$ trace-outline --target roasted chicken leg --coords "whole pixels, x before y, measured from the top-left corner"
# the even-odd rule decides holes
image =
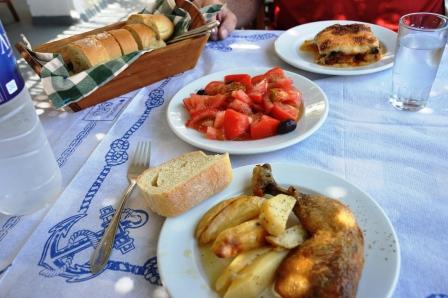
[[[339,201],[322,196],[302,194],[294,188],[285,189],[278,186],[272,176],[269,165],[262,165],[254,169],[253,188],[260,195],[264,193],[284,193],[295,196],[298,200],[294,208],[294,212],[311,237],[301,245],[291,251],[278,268],[275,284],[275,291],[284,298],[301,297],[355,297],[364,262],[364,244],[363,235],[350,209]]]

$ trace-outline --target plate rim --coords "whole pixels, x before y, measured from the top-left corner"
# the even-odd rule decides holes
[[[344,182],[349,185],[375,205],[375,206],[382,215],[393,236],[393,239],[396,246],[396,258],[397,264],[394,270],[393,280],[387,292],[386,297],[392,297],[395,291],[400,276],[401,268],[401,248],[398,236],[391,221],[384,210],[375,199],[366,192],[361,189],[357,185],[338,175],[325,169],[322,169],[305,165],[295,162],[291,163],[281,162],[268,163],[272,166],[273,170],[277,167],[282,168],[294,168],[294,170],[313,171],[318,172],[321,174],[326,175]],[[162,249],[161,246],[163,243],[162,237],[166,232],[170,223],[179,217],[175,217],[173,218],[166,218],[162,226],[158,239],[157,248],[157,252],[158,268],[162,284],[163,286],[166,279],[162,264],[161,260],[164,258],[159,255]],[[231,170],[240,172],[249,171],[258,164],[250,164],[248,165],[244,165]],[[225,199],[223,190],[223,192],[217,194],[210,198],[217,202],[215,204]],[[168,287],[165,287],[171,297],[173,297]],[[185,215],[190,211],[186,211]],[[235,182],[232,181],[231,185]]]
[[[252,71],[265,72],[273,67],[269,66],[261,66],[253,67],[249,66],[247,67],[243,67],[229,68],[204,75],[193,80],[179,90],[172,96],[170,101],[166,110],[166,118],[171,131],[179,138],[185,142],[195,147],[213,152],[222,153],[227,153],[237,155],[244,155],[265,153],[280,150],[296,144],[302,142],[313,134],[323,125],[329,114],[330,104],[327,96],[321,87],[311,80],[306,77],[295,72],[283,69],[287,76],[294,76],[304,81],[312,87],[317,89],[325,105],[323,113],[319,120],[308,130],[298,136],[279,143],[272,142],[272,145],[268,146],[252,146],[252,150],[241,149],[224,148],[209,142],[213,140],[209,140],[204,137],[203,141],[199,142],[180,133],[175,127],[170,115],[174,108],[175,103],[173,99],[177,97],[193,84],[208,77],[221,76],[232,73]],[[236,142],[240,143],[247,142],[260,142],[269,138],[264,138],[259,140],[241,141],[224,141],[227,142]]]
[[[340,23],[358,23],[368,25],[375,29],[384,30],[384,32],[388,32],[390,34],[394,34],[395,38],[399,37],[397,33],[387,28],[374,24],[366,22],[359,21],[345,20],[326,20],[320,21],[312,22],[296,26],[289,29],[285,31],[275,40],[274,44],[274,48],[276,53],[281,59],[283,61],[292,66],[296,68],[314,73],[330,75],[345,75],[349,76],[358,75],[368,74],[382,71],[391,68],[395,62],[393,60],[387,64],[377,67],[360,69],[352,68],[348,69],[340,68],[342,69],[318,68],[312,67],[291,61],[282,52],[279,48],[282,41],[283,43],[282,37],[286,38],[289,33],[297,30],[298,28],[327,23],[329,27],[331,24]],[[396,55],[392,52],[392,58]],[[297,60],[301,62],[301,59]]]

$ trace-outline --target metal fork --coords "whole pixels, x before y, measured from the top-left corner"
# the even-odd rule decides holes
[[[129,181],[129,185],[123,196],[119,205],[109,225],[105,231],[103,236],[96,248],[90,259],[91,273],[96,274],[102,270],[109,259],[114,243],[117,228],[120,221],[121,214],[128,198],[136,185],[137,178],[143,171],[149,167],[150,163],[150,159],[151,143],[148,141],[142,141],[138,143],[131,163],[128,169],[127,177]]]

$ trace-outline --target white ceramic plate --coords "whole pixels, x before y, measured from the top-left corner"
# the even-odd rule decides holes
[[[392,67],[393,63],[397,37],[397,33],[383,27],[372,24],[364,23],[370,26],[373,32],[382,44],[386,48],[386,52],[380,61],[365,66],[344,68],[325,66],[320,65],[314,62],[313,56],[309,53],[298,50],[305,40],[310,40],[314,39],[315,35],[322,30],[327,27],[337,23],[342,25],[354,23],[361,23],[363,22],[345,21],[320,21],[306,24],[294,27],[283,33],[275,42],[275,51],[284,61],[291,65],[301,69],[316,73],[334,75],[358,75],[372,73],[384,70]]]
[[[336,197],[349,206],[354,213],[364,234],[365,246],[365,263],[357,293],[357,297],[370,298],[391,297],[398,279],[400,267],[400,254],[398,240],[389,219],[379,205],[367,194],[345,180],[327,172],[294,164],[272,164],[273,175],[277,182],[285,186],[293,185],[299,187],[303,192],[318,193],[331,197]],[[162,228],[158,244],[158,261],[159,269],[163,283],[173,298],[190,297],[201,298],[218,297],[210,287],[201,264],[197,243],[194,237],[195,226],[205,212],[218,202],[238,194],[247,193],[254,165],[249,165],[234,170],[233,182],[222,192],[205,201],[181,216],[167,219]]]
[[[186,127],[185,124],[188,119],[188,115],[183,105],[183,100],[204,87],[210,82],[216,80],[223,80],[225,75],[231,74],[246,73],[252,76],[265,73],[270,68],[239,68],[222,71],[205,76],[190,83],[175,94],[170,103],[167,110],[167,118],[170,127],[177,136],[186,142],[199,148],[215,152],[227,152],[231,154],[252,154],[272,151],[284,148],[297,143],[305,139],[315,132],[323,123],[328,114],[329,106],[328,99],[320,87],[308,79],[293,72],[285,71],[286,76],[292,79],[295,87],[299,89],[302,93],[302,98],[304,105],[304,113],[302,117],[299,121],[296,129],[292,132],[258,140],[242,141],[226,141],[210,140],[196,130]]]

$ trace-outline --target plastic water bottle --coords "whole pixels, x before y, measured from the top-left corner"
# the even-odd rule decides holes
[[[30,95],[18,70],[12,48],[0,21],[0,213],[11,215],[18,215],[30,213],[49,205],[57,198],[62,186],[62,177],[49,143],[34,108]]]

